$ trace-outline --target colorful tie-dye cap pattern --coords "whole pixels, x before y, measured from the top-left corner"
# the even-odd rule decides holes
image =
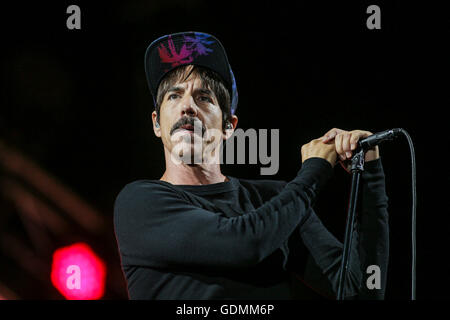
[[[230,93],[231,99],[231,113],[234,115],[237,107],[238,97],[237,88],[235,79],[227,58],[226,53],[221,43],[213,36],[209,34],[198,32],[184,32],[162,36],[151,43],[147,49],[145,56],[145,68],[147,80],[154,99],[156,99],[156,92],[160,82],[166,73],[179,66],[190,64],[197,65],[209,68],[218,73],[223,79]]]

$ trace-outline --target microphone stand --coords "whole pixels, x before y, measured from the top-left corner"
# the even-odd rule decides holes
[[[360,180],[362,173],[364,170],[364,162],[365,152],[363,148],[358,148],[351,160],[351,168],[352,180],[350,198],[348,209],[343,250],[341,261],[341,265],[339,273],[339,280],[338,285],[337,300],[344,300],[344,286],[348,269],[353,232],[356,214],[356,208],[360,184]]]

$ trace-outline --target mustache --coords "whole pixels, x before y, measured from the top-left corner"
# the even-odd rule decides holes
[[[198,128],[201,127],[203,136],[206,130],[206,129],[201,121],[196,118],[192,117],[182,117],[173,125],[170,131],[170,135],[171,135],[178,129],[185,125],[190,125],[194,127],[194,128]]]

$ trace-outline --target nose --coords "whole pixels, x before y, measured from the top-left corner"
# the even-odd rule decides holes
[[[196,105],[194,100],[192,96],[191,95],[187,95],[184,100],[182,106],[181,112],[181,116],[196,117],[197,117],[198,111],[197,105]]]

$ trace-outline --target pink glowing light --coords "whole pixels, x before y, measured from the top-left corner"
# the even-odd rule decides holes
[[[51,279],[52,283],[67,300],[95,300],[99,299],[104,295],[104,291],[106,274],[106,268],[104,263],[93,251],[86,243],[78,243],[58,249],[54,252],[51,273]]]

